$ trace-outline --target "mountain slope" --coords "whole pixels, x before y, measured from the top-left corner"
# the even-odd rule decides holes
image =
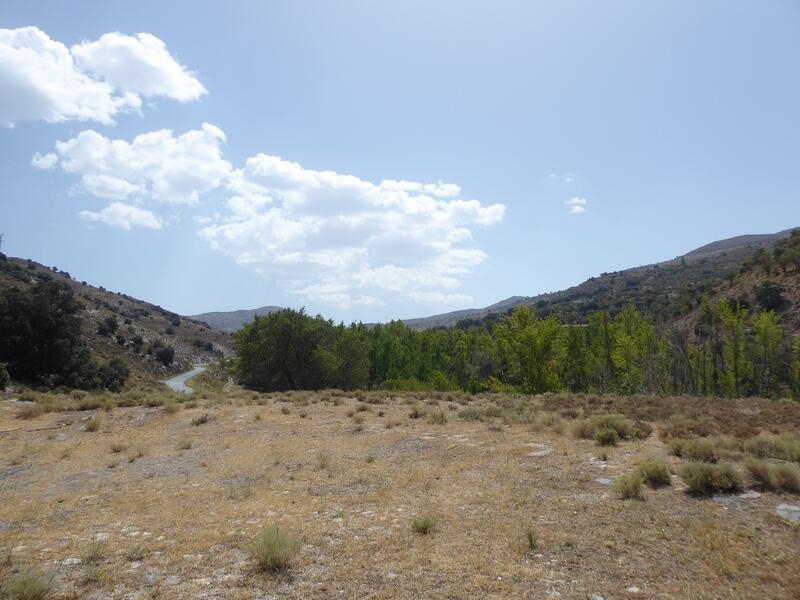
[[[71,287],[75,297],[83,306],[80,313],[82,337],[87,341],[92,357],[103,362],[118,358],[127,364],[131,372],[130,385],[158,380],[166,374],[184,370],[193,363],[204,362],[230,354],[231,338],[226,334],[198,321],[178,315],[160,307],[129,296],[74,280],[69,274],[26,259],[7,257],[0,253],[0,289],[11,286],[26,289],[46,281],[55,281]],[[152,348],[159,343],[174,348],[175,358],[169,369],[156,360]],[[117,324],[110,329],[108,325],[109,318]]]
[[[462,310],[421,318],[404,320],[406,324],[415,329],[461,325],[467,326],[494,319],[518,306],[533,306],[542,314],[556,314],[565,322],[582,322],[588,313],[601,308],[616,311],[626,304],[633,303],[641,310],[649,312],[659,321],[670,321],[692,310],[701,294],[711,294],[723,282],[726,274],[737,271],[759,248],[767,248],[789,236],[791,229],[772,234],[738,236],[708,244],[668,261],[600,275],[563,291],[535,296],[514,296],[484,308]]]
[[[249,322],[253,320],[255,316],[261,316],[269,314],[276,311],[281,310],[281,307],[273,306],[265,306],[254,309],[247,309],[231,311],[209,312],[191,316],[190,318],[203,322],[221,331],[228,333],[233,333]]]

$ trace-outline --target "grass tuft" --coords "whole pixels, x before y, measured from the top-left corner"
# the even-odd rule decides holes
[[[260,532],[254,541],[249,544],[247,551],[257,564],[261,570],[271,572],[286,570],[291,566],[302,545],[301,541],[290,532],[276,525],[270,525]]]
[[[412,520],[412,528],[414,532],[423,535],[428,535],[433,533],[438,523],[438,518],[430,512],[415,516]]]
[[[636,471],[616,480],[614,484],[614,490],[621,499],[642,499],[643,497],[642,493],[643,481],[641,475]]]

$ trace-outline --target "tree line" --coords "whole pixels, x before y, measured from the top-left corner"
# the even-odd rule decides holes
[[[736,300],[723,300],[716,304],[705,302],[693,334],[674,328],[663,331],[631,304],[614,316],[602,310],[591,313],[584,325],[566,324],[553,315],[542,318],[531,308],[521,306],[486,328],[413,330],[400,321],[369,327],[363,324],[340,324],[288,308],[256,319],[237,332],[236,374],[244,386],[263,391],[334,388],[347,389],[387,388],[392,389],[487,391],[538,393],[559,391],[626,394],[645,393],[775,397],[792,394],[800,400],[800,336],[788,336],[774,310],[751,313]]]

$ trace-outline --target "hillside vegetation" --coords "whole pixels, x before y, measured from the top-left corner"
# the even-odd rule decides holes
[[[65,325],[80,341],[68,351],[71,357],[86,349],[88,359],[97,363],[123,365],[130,371],[129,385],[151,382],[169,373],[183,370],[194,362],[205,362],[230,354],[231,339],[225,334],[202,323],[121,293],[116,293],[74,280],[68,273],[44,266],[33,261],[0,255],[0,296],[17,307],[25,302],[33,324],[39,326],[39,334],[29,329],[21,333],[14,323],[9,323],[3,341],[10,355],[0,359],[13,365],[11,376],[34,385],[65,384],[74,387],[106,387],[91,384],[79,379],[61,377],[52,364],[42,363],[36,368],[27,368],[34,364],[36,356],[53,356],[53,349],[42,344],[54,343],[52,330],[36,316],[44,317],[46,309],[63,302],[62,307],[51,312],[54,318],[69,321]],[[50,288],[50,294],[41,294],[45,288]],[[60,368],[75,370],[62,364]],[[14,338],[19,342],[9,346]],[[19,354],[24,346],[25,354]]]
[[[515,296],[482,309],[472,309],[404,321],[414,329],[456,326],[466,327],[492,323],[518,306],[526,306],[537,309],[540,315],[556,314],[563,322],[585,323],[590,313],[602,309],[615,314],[631,303],[660,324],[670,324],[695,309],[704,297],[712,296],[723,288],[728,276],[737,272],[760,248],[772,252],[779,243],[790,236],[791,229],[774,234],[741,236],[711,243],[671,260],[610,273],[604,273],[566,290],[534,296]],[[800,331],[800,322],[793,325]],[[800,294],[795,303],[800,306]]]

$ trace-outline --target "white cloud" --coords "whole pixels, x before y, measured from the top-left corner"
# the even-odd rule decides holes
[[[44,170],[48,170],[54,168],[58,161],[57,155],[53,153],[48,153],[43,155],[37,152],[33,156],[30,163],[36,168]]]
[[[171,130],[159,130],[136,136],[131,143],[121,139],[112,140],[92,130],[83,131],[76,138],[55,143],[55,154],[35,155],[31,163],[38,168],[52,168],[58,163],[65,173],[80,175],[84,191],[96,196],[117,200],[124,200],[134,197],[170,203],[193,204],[198,203],[200,195],[219,186],[232,170],[230,164],[222,158],[221,144],[225,141],[225,134],[217,127],[204,123],[199,130],[193,130],[176,137]]]
[[[200,230],[200,235],[216,250],[272,276],[303,299],[346,307],[356,304],[383,304],[394,300],[443,304],[468,301],[470,297],[455,291],[460,285],[459,277],[484,261],[486,256],[480,249],[464,246],[473,239],[469,226],[498,224],[504,217],[505,207],[500,204],[486,206],[475,200],[456,199],[462,190],[455,184],[385,180],[377,185],[354,176],[308,169],[275,156],[262,154],[249,158],[243,168],[232,173],[228,187],[236,194],[227,201],[229,213]]]
[[[80,217],[85,220],[102,222],[108,225],[120,228],[126,230],[130,230],[133,226],[137,226],[155,229],[161,229],[163,224],[149,211],[127,204],[115,202],[98,212],[84,211],[80,211]]]
[[[579,197],[575,197],[568,200],[564,201],[564,204],[570,208],[569,212],[572,214],[579,214],[585,212],[586,206],[588,202],[586,198]]]
[[[72,46],[71,52],[79,68],[104,80],[116,88],[144,96],[164,96],[183,102],[197,100],[207,92],[203,85],[182,65],[175,60],[167,50],[163,41],[149,33],[140,33],[135,36],[129,36],[116,32],[104,34],[95,42],[85,42]]]
[[[36,26],[14,29],[0,29],[0,125],[12,127],[19,121],[42,120],[53,123],[68,121],[94,121],[104,124],[112,124],[119,113],[140,111],[143,97],[166,96],[183,102],[196,99],[206,91],[201,83],[172,58],[162,41],[149,34],[139,34],[135,37],[114,33],[105,35],[95,42],[84,42],[69,49],[62,43],[52,39]]]

